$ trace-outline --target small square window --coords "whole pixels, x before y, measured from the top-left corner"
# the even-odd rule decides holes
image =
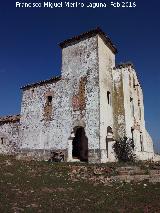
[[[48,96],[47,99],[47,103],[49,106],[52,105],[52,96]]]
[[[4,142],[4,138],[1,138],[1,143],[3,146]]]

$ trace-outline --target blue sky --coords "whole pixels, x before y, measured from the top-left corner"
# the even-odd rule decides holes
[[[4,1],[0,0],[0,115],[16,114],[20,112],[21,93],[20,87],[26,84],[49,78],[60,73],[61,69],[61,50],[58,45],[59,42],[78,34],[89,30],[98,26],[102,28],[112,40],[118,49],[118,53],[116,57],[116,63],[128,61],[132,61],[135,66],[143,89],[144,95],[145,114],[146,126],[154,141],[156,150],[160,147],[160,74],[159,70],[160,54],[160,14],[159,12],[160,4],[159,0],[145,1],[147,0],[139,0],[135,1],[137,6],[134,8],[111,8],[113,7],[92,9],[86,8],[56,8],[52,9],[48,8],[15,8],[16,1],[12,0]],[[85,1],[80,0],[76,2],[89,2],[89,0]],[[109,4],[109,0],[103,1]],[[35,2],[44,2],[41,0]],[[56,0],[50,2],[59,2]],[[96,0],[93,2],[99,2]],[[29,2],[34,2],[30,0]]]

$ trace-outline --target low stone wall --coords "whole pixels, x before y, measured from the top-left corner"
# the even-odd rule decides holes
[[[48,160],[50,159],[52,155],[51,153],[54,152],[56,153],[61,152],[64,154],[64,161],[67,162],[68,162],[68,149],[47,150],[41,149],[21,149],[16,157],[16,158],[21,160],[37,160],[39,161],[44,160]],[[99,149],[95,149],[95,150],[90,149],[89,151],[88,149],[88,162],[91,164],[97,163],[101,163],[101,154]],[[70,162],[72,162],[71,158],[69,161]],[[75,162],[75,159],[73,159],[73,162]]]

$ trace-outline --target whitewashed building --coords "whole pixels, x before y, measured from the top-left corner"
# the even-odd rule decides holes
[[[0,118],[0,137],[1,141],[0,148],[0,152],[7,153],[13,153],[12,149],[20,155],[18,156],[24,156],[39,159],[48,159],[50,155],[51,151],[63,151],[65,161],[87,161],[91,163],[102,163],[112,161],[116,161],[112,147],[116,139],[126,136],[134,140],[135,149],[135,153],[138,159],[143,160],[154,159],[153,142],[145,127],[143,97],[143,93],[134,68],[133,64],[127,63],[115,65],[115,57],[117,50],[111,41],[100,28],[98,28],[64,41],[60,45],[62,52],[62,67],[61,76],[55,77],[48,80],[42,81],[22,87],[23,94],[20,115],[13,119],[12,116],[4,118]],[[3,148],[8,143],[9,149]]]

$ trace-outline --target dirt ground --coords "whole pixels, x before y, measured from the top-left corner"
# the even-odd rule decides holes
[[[99,173],[95,173],[88,181],[84,178],[84,175],[74,179],[73,173],[75,172],[75,168],[80,165],[65,163],[54,163],[16,160],[12,157],[0,156],[0,213],[11,212],[48,212],[46,213],[54,212],[79,212],[83,213],[88,212],[105,212],[110,213],[115,212],[142,212],[146,213],[155,212],[160,213],[160,183],[156,183],[152,184],[147,182],[133,183],[116,182],[107,184],[94,180],[95,175],[99,175]],[[90,165],[89,167],[91,174],[93,169],[90,169],[96,165]],[[83,163],[82,167],[88,167],[88,165]],[[106,168],[109,168],[106,164]],[[114,173],[113,169],[111,173]]]

